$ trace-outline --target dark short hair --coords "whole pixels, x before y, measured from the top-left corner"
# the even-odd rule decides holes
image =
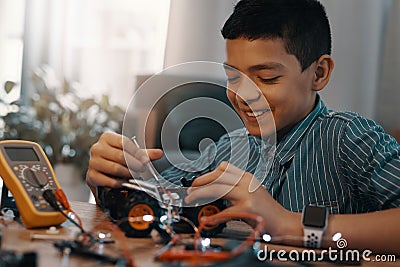
[[[308,67],[323,54],[331,54],[331,34],[329,22],[325,9],[321,3],[316,0],[241,0],[236,5],[233,12],[225,23],[221,31],[224,39],[232,39],[243,38],[248,40],[281,38],[284,42],[288,53],[294,55],[299,61],[303,71]]]

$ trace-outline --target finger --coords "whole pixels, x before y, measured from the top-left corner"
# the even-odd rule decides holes
[[[99,143],[104,143],[117,148],[122,148],[122,141],[123,136],[119,134],[112,132],[106,132],[102,134],[99,139]]]
[[[125,154],[125,155],[127,158],[129,154],[144,164],[146,164],[149,160],[149,158],[146,152],[146,150],[140,148],[132,139],[125,136],[122,137],[123,150]]]
[[[110,176],[117,177],[125,178],[129,178],[131,177],[131,173],[127,167],[128,166],[120,164],[117,162],[115,162],[107,160],[106,159],[97,157],[98,158],[94,158],[89,161],[89,170],[92,169]]]
[[[227,162],[222,162],[216,169],[211,172],[198,177],[193,181],[192,187],[198,187],[206,185],[213,183],[217,183],[228,184],[232,186],[236,185],[240,180],[246,173],[246,172]]]
[[[200,219],[203,224],[206,220],[207,221],[206,225],[209,226],[216,226],[222,223],[225,223],[230,221],[233,219],[231,215],[231,214],[235,214],[242,213],[242,212],[239,208],[235,206],[231,206],[214,215],[203,217]]]
[[[226,165],[224,165],[226,171],[232,175],[234,175],[241,178],[240,179],[240,180],[244,180],[243,182],[247,185],[248,183],[248,192],[252,193],[253,192],[257,190],[261,185],[260,181],[253,175],[245,171],[230,163],[226,162]],[[236,182],[235,184],[238,182],[235,180],[231,182]]]
[[[118,180],[98,171],[94,169],[89,169],[87,173],[86,179],[86,183],[87,183],[89,187],[94,188],[98,186],[112,187],[113,188],[122,186],[121,185],[122,180]]]
[[[196,178],[194,180],[190,188],[189,187],[189,192],[194,188],[200,187],[210,184],[222,176],[223,173],[222,173],[218,168],[210,172]]]
[[[213,184],[208,186],[195,188],[190,191],[186,197],[185,200],[186,203],[195,203],[204,200],[211,201],[222,198],[229,200],[233,202],[238,201],[242,198],[246,192],[242,192],[238,187],[230,185],[224,184]]]
[[[141,160],[129,154],[125,153],[125,163],[127,167],[135,172],[144,172],[146,169],[145,165],[148,161],[147,159],[146,161],[142,158]]]
[[[113,161],[123,165],[125,165],[125,161],[123,151],[121,148],[113,146],[107,143],[104,143],[104,141],[99,142],[97,143],[92,146],[90,151],[91,155],[91,159],[94,158],[103,158],[107,160]]]
[[[225,174],[229,174],[226,169],[227,163],[228,162],[223,162],[220,164],[212,171],[196,178],[192,184],[192,187],[197,187],[209,184],[217,180],[219,180],[220,183],[223,183],[223,175]]]
[[[144,164],[139,160],[130,154],[124,152],[121,148],[119,142],[114,139],[118,140],[121,138],[110,138],[106,140],[110,142],[105,145],[104,140],[92,146],[91,151],[91,161],[97,162],[96,166],[92,166],[103,172],[118,176],[122,175],[127,178],[129,170],[125,167],[127,166],[134,171],[144,171]]]
[[[126,155],[131,155],[137,159],[143,164],[145,164],[151,160],[156,160],[162,157],[163,153],[162,150],[158,149],[140,149],[132,140],[125,136],[123,138],[123,149]]]
[[[91,161],[97,164],[92,166],[97,168],[101,171],[118,176],[121,176],[125,177],[129,176],[129,172],[128,168],[139,172],[144,170],[144,164],[136,158],[129,154],[125,154],[122,150],[111,147],[105,148],[106,147],[101,147],[92,152],[97,156],[93,156]]]
[[[147,150],[142,150],[145,156],[140,156],[140,160],[135,156],[139,155],[137,154],[133,156],[125,152],[125,156],[126,164],[128,167],[136,172],[143,172],[147,169],[145,165],[151,160],[155,160],[161,158],[163,154],[162,150],[158,149],[149,149]],[[146,156],[148,155],[149,157]]]
[[[243,172],[243,170],[237,167],[234,164],[224,161],[222,162],[221,162],[220,166],[231,173],[239,173]]]
[[[146,152],[148,157],[151,161],[160,159],[163,155],[163,151],[160,149],[146,149]]]
[[[207,221],[207,226],[216,226],[222,223],[225,223],[230,221],[234,219],[242,219],[236,216],[238,214],[243,214],[243,211],[241,207],[235,206],[231,206],[214,215],[209,216],[205,218],[200,219],[203,223],[206,219]],[[248,223],[252,226],[254,226],[254,223]]]

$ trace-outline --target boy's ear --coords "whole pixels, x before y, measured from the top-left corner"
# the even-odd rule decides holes
[[[314,76],[313,86],[313,90],[315,91],[319,91],[323,89],[326,86],[330,79],[330,77],[334,67],[334,62],[331,56],[326,54],[323,54],[316,62]]]

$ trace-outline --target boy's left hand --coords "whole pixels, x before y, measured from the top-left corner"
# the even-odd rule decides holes
[[[231,202],[231,206],[221,212],[226,214],[239,213],[250,213],[260,215],[265,221],[269,233],[276,231],[283,219],[284,221],[291,214],[272,198],[272,197],[256,178],[253,174],[246,172],[227,162],[223,162],[213,171],[203,175],[195,179],[191,188],[188,189],[188,195],[185,200],[188,203],[193,202],[199,199],[208,199],[217,197],[221,197]],[[217,221],[214,223],[220,223],[224,221]]]

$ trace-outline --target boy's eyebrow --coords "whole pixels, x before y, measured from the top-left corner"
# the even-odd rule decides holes
[[[274,62],[267,62],[269,63],[260,64],[252,66],[248,68],[249,72],[253,72],[261,70],[271,70],[280,71],[286,68],[285,67],[285,66],[280,63]],[[224,61],[223,65],[225,69],[234,70],[238,71],[239,70],[235,67],[230,65],[225,62]]]
[[[280,63],[274,62],[267,62],[269,63],[255,65],[250,67],[249,68],[249,72],[252,72],[262,70],[272,70],[279,71],[284,69],[286,67]]]

